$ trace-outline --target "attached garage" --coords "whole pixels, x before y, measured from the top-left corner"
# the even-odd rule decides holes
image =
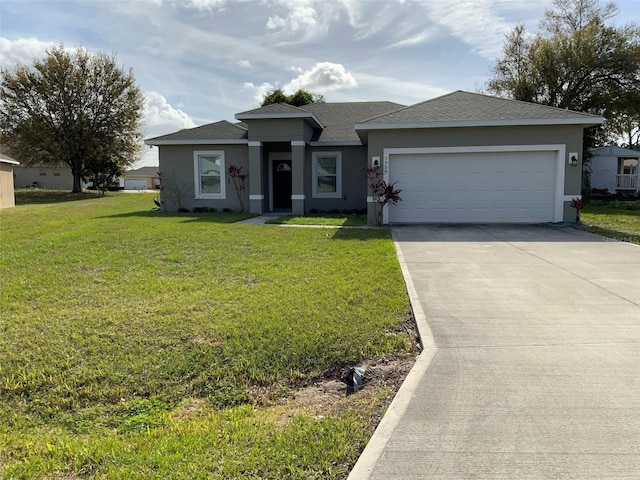
[[[369,164],[372,168],[381,167],[381,174],[385,182],[395,184],[402,200],[395,205],[386,205],[382,211],[382,223],[537,223],[573,221],[576,212],[571,206],[572,199],[580,197],[582,184],[582,154],[584,128],[604,122],[603,118],[585,113],[466,92],[458,91],[369,119],[354,126],[360,138],[368,147]],[[368,215],[370,224],[380,223],[380,207],[370,187]]]
[[[386,221],[392,223],[534,223],[562,221],[564,177],[564,146],[539,146],[457,148],[390,149],[384,152],[387,182],[396,182],[396,187],[402,190],[402,201],[388,209]]]

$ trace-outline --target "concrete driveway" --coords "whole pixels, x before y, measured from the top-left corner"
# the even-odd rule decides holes
[[[349,479],[640,479],[640,246],[605,240],[601,237],[572,229],[540,226],[399,226],[392,229],[426,347]]]

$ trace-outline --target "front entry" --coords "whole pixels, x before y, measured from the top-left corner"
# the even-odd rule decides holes
[[[272,193],[273,191],[273,210],[292,210],[292,164],[291,160],[273,160]]]

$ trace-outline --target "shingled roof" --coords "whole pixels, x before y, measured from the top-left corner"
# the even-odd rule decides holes
[[[245,116],[250,115],[260,115],[283,114],[287,114],[306,113],[307,111],[301,108],[292,105],[281,103],[277,103],[259,107],[259,108],[246,111],[236,114],[236,118]]]
[[[157,145],[183,143],[187,144],[192,143],[247,143],[247,129],[241,125],[223,121],[212,123],[189,129],[185,129],[169,134],[149,139],[144,142],[150,145]]]
[[[637,151],[630,149],[613,145],[597,148],[592,149],[591,151],[594,155],[605,156],[623,157],[640,158],[640,151]]]
[[[462,91],[457,91],[386,114],[376,116],[358,124],[355,128],[364,130],[390,127],[392,123],[394,128],[419,128],[457,126],[529,125],[554,124],[593,124],[602,123],[601,117],[584,113],[526,102],[495,97]]]
[[[391,112],[404,107],[404,105],[386,101],[380,102],[356,102],[334,103],[318,103],[306,105],[303,108],[313,113],[326,127],[322,130],[317,130],[313,136],[312,141],[317,142],[355,142],[360,143],[360,139],[357,134],[354,128],[355,124],[367,118],[378,115]]]

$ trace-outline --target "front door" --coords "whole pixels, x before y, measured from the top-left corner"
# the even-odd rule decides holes
[[[273,210],[292,210],[292,201],[291,197],[292,193],[292,181],[291,160],[273,160],[273,167],[272,189],[273,193]]]

